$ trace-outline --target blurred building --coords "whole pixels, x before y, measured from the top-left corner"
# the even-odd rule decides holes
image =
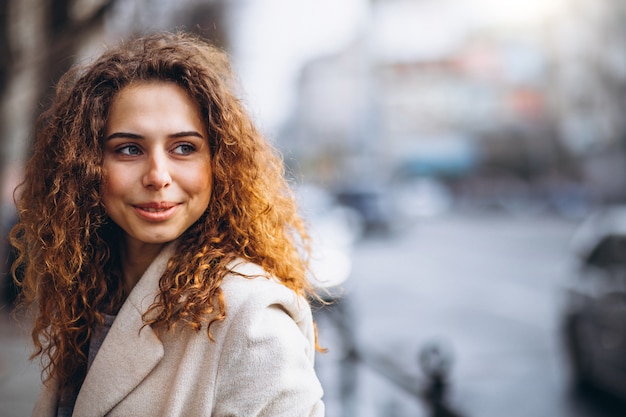
[[[626,108],[626,4],[618,0],[571,0],[553,29],[550,53],[552,70],[550,81],[557,126],[560,139],[579,164],[584,180],[595,193],[600,200],[607,202],[625,201],[626,195],[626,119],[624,115]]]
[[[301,2],[246,0],[238,1],[102,0],[58,2],[53,9],[41,0],[12,1],[1,15],[8,23],[4,29],[8,61],[0,68],[4,83],[1,125],[3,172],[8,160],[21,161],[26,155],[36,103],[44,102],[56,77],[76,59],[90,56],[107,41],[153,30],[183,28],[198,31],[230,51],[237,72],[244,75],[244,99],[263,130],[269,126],[257,104],[264,100],[275,114],[286,108],[289,116],[279,122],[280,134],[269,129],[270,140],[276,138],[291,171],[305,180],[331,186],[357,182],[385,184],[400,177],[433,177],[447,181],[457,194],[488,199],[503,193],[544,198],[567,189],[586,199],[602,202],[626,200],[625,118],[626,33],[626,7],[618,0],[550,0],[506,3],[489,0],[346,0],[341,8],[330,0]],[[504,20],[505,12],[530,15],[532,3],[535,11],[552,7],[552,11],[534,19]],[[283,67],[299,74],[296,87],[283,81],[292,76]],[[358,25],[346,19],[358,13]],[[264,97],[255,94],[262,85]],[[282,90],[294,87],[295,95]],[[344,32],[329,29],[331,23]],[[303,37],[297,30],[309,31]]]
[[[561,199],[562,194],[601,201],[625,198],[624,173],[624,82],[626,63],[623,5],[614,0],[575,0],[542,19],[509,25],[504,22],[479,20],[459,1],[371,1],[368,24],[351,45],[340,52],[311,61],[302,71],[299,84],[299,100],[281,140],[307,178],[332,185],[338,182],[371,181],[387,182],[401,173],[454,179],[468,194],[517,193],[520,198]]]

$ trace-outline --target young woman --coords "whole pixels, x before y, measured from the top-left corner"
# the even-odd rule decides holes
[[[255,128],[236,95],[227,55],[194,35],[179,33],[150,35],[109,50],[87,67],[75,67],[59,82],[55,101],[38,123],[34,153],[27,166],[18,204],[19,220],[11,239],[18,251],[24,301],[36,307],[33,335],[37,355],[42,357],[44,386],[33,411],[35,416],[323,416],[322,390],[314,370],[315,331],[307,296],[312,295],[306,279],[308,237],[283,174],[282,161]]]

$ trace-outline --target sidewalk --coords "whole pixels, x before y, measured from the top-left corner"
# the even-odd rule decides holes
[[[38,361],[29,362],[28,357],[32,347],[30,341],[29,329],[26,325],[18,323],[10,315],[3,305],[0,309],[0,414],[4,417],[26,417],[31,415],[33,405],[40,386]]]

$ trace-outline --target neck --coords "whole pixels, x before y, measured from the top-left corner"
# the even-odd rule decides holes
[[[148,267],[157,256],[165,244],[147,244],[140,242],[132,241],[125,239],[122,245],[121,254],[121,267],[123,279],[123,283],[126,294],[129,294],[148,268]]]

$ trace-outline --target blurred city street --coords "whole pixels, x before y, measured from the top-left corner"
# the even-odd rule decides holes
[[[626,204],[626,2],[617,0],[299,0],[124,0],[46,2],[42,0],[0,1],[0,184],[0,262],[8,258],[6,234],[16,219],[14,195],[35,137],[33,126],[43,103],[50,103],[54,85],[71,64],[88,61],[108,44],[145,32],[190,30],[228,51],[241,89],[241,100],[256,125],[284,157],[286,175],[298,190],[319,258],[311,263],[327,283],[344,285],[334,304],[316,310],[321,344],[330,350],[318,355],[317,368],[326,392],[327,417],[626,417],[626,407],[604,396],[576,394],[570,387],[560,331],[565,289],[574,273],[569,245],[583,218],[600,208]],[[39,387],[39,366],[28,361],[30,342],[27,326],[18,327],[0,301],[0,417],[28,416]],[[444,400],[455,413],[436,415],[423,397],[427,381],[420,359],[432,367],[449,371]],[[611,295],[623,316],[606,314],[621,331],[612,341],[616,358],[626,358],[626,255],[626,243],[618,250],[621,261],[620,290]],[[610,369],[622,372],[616,384],[626,392],[626,361]],[[0,294],[9,287],[4,264],[0,264]],[[610,344],[593,334],[585,340],[595,345]],[[626,241],[626,226],[618,235]]]
[[[581,399],[573,396],[569,388],[558,333],[558,312],[563,284],[569,269],[568,244],[577,222],[554,217],[524,216],[484,212],[479,214],[455,214],[423,219],[392,236],[361,241],[355,249],[353,273],[345,284],[344,301],[350,311],[347,325],[354,327],[357,350],[383,359],[392,372],[423,380],[417,357],[421,348],[433,342],[440,344],[453,355],[448,401],[451,407],[462,417],[622,417],[626,410],[608,399]],[[322,343],[331,350],[318,358],[319,373],[326,386],[328,417],[342,416],[344,407],[358,417],[381,416],[390,417],[431,416],[424,402],[402,390],[363,361],[357,362],[353,406],[339,399],[341,373],[336,366],[342,362],[341,343],[326,310],[317,312]],[[342,314],[339,304],[330,308],[330,314]]]

